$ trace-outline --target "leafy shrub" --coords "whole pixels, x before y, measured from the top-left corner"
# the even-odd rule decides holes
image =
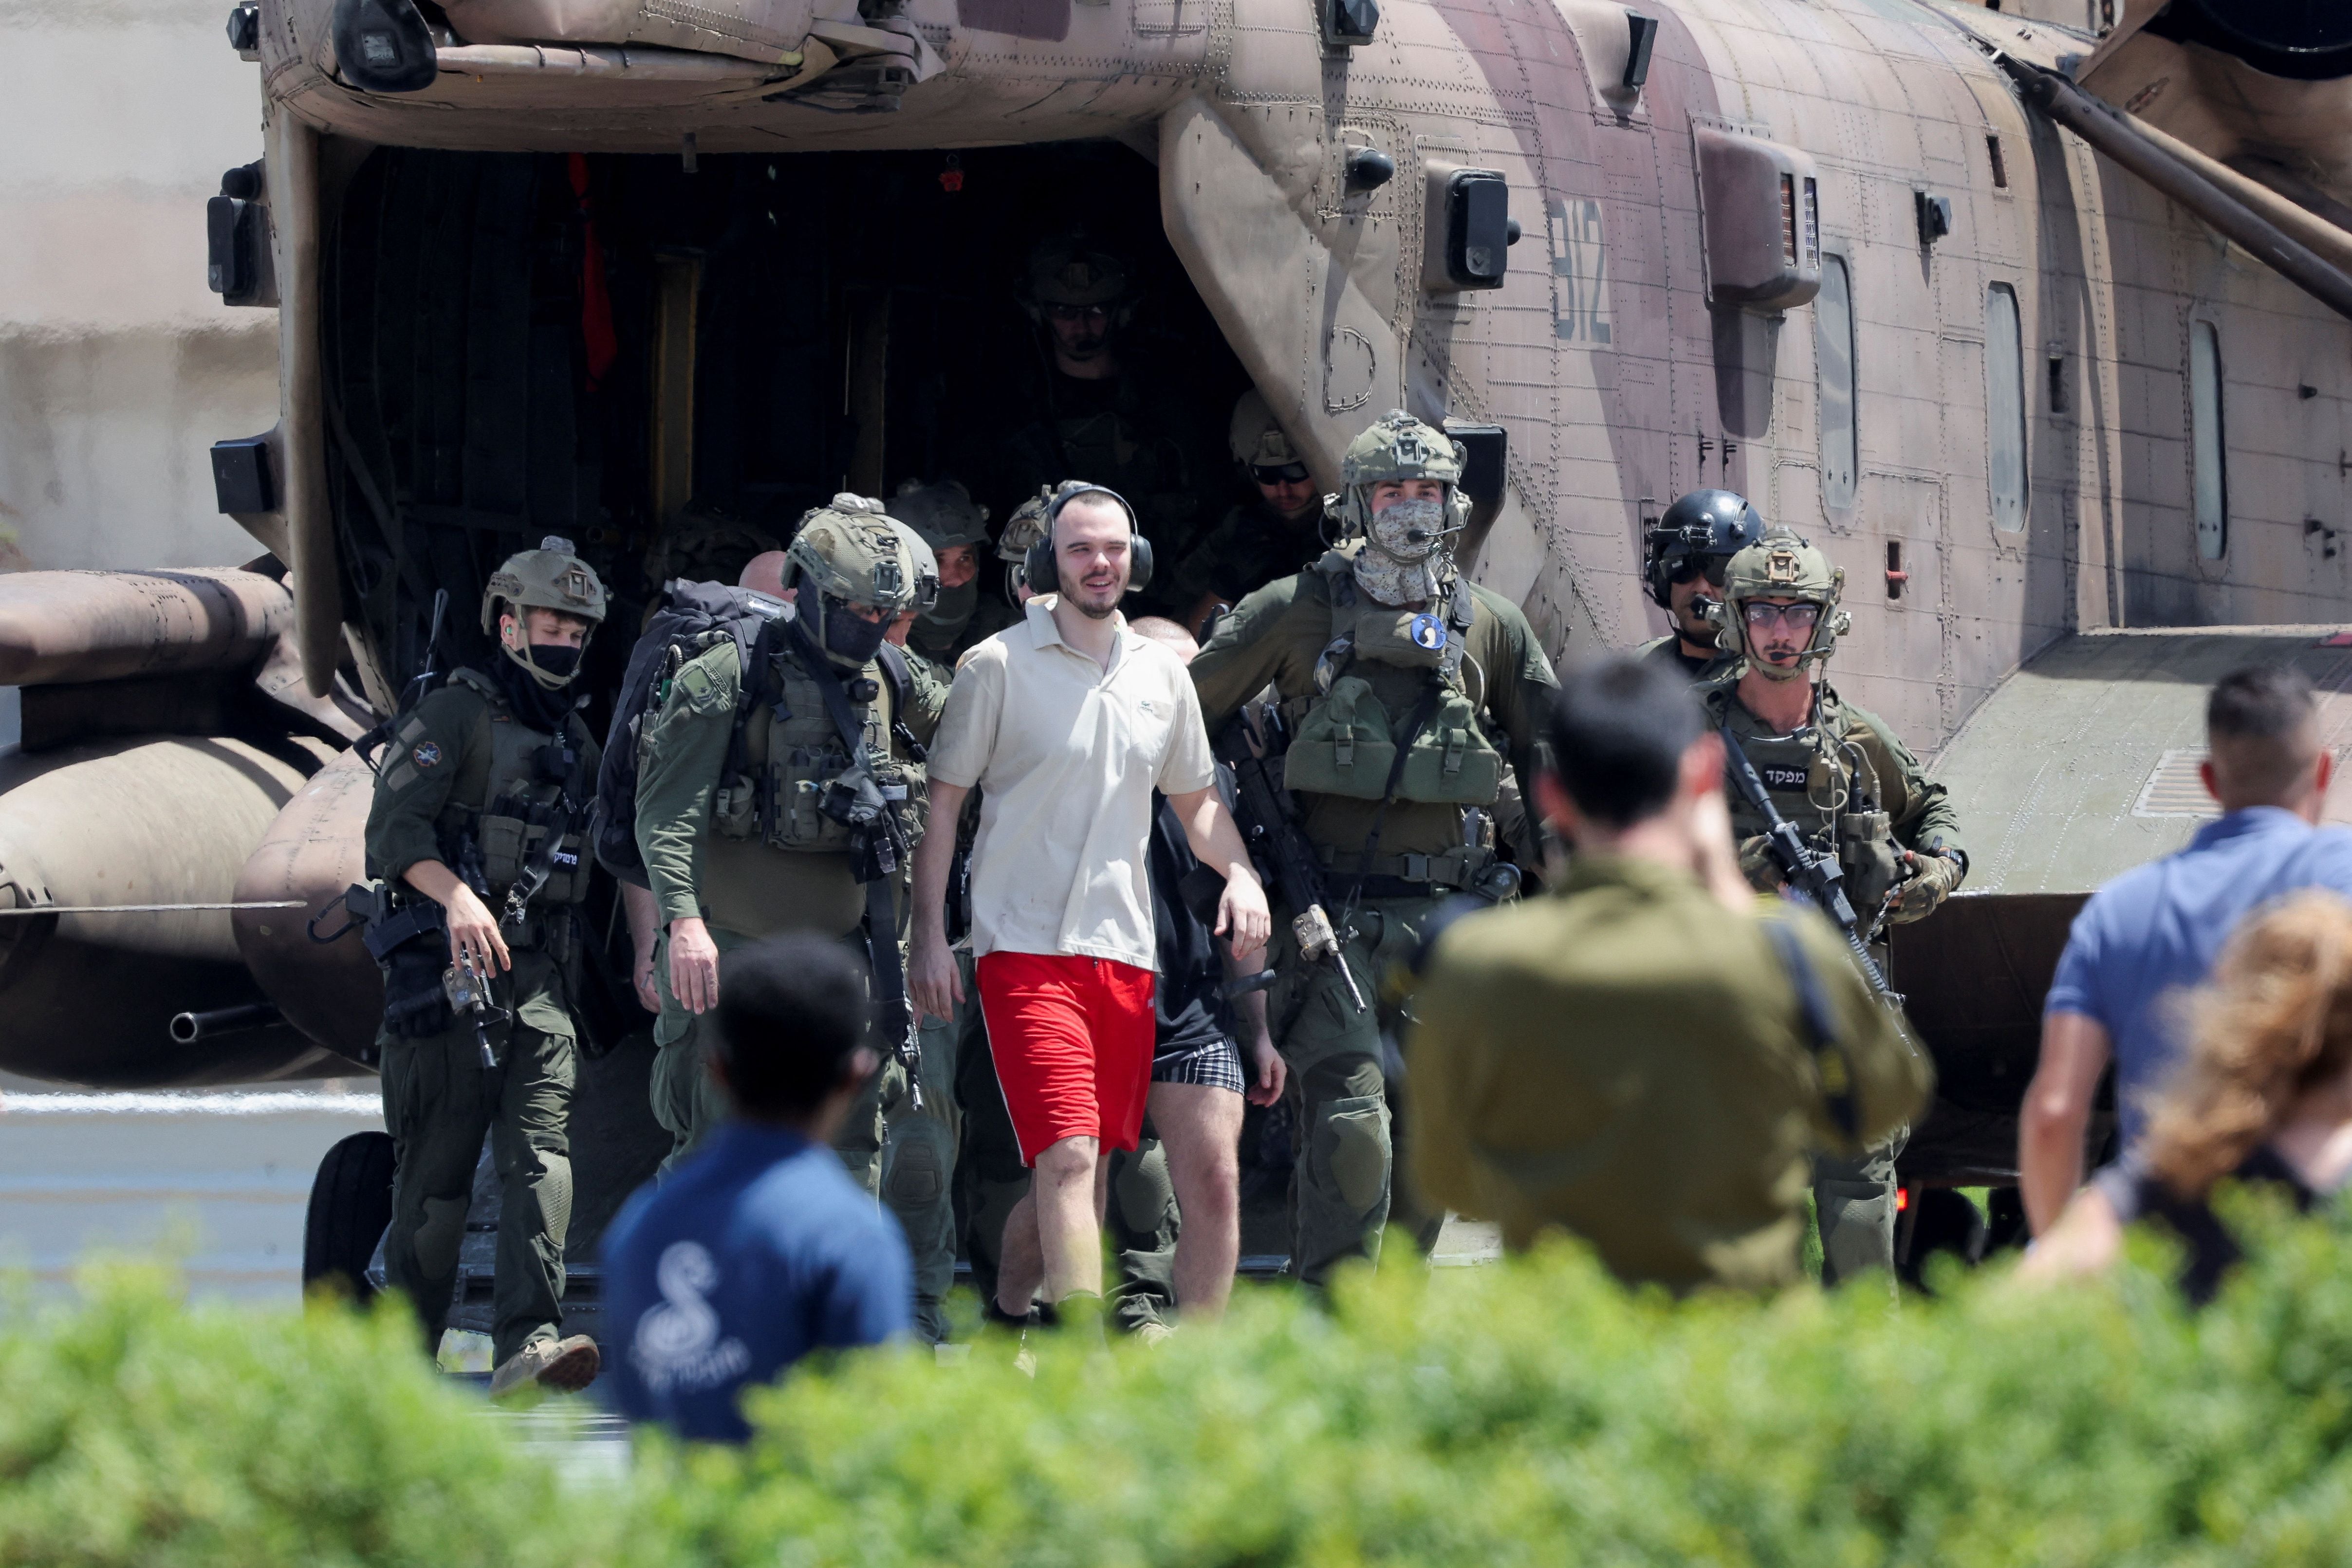
[[[2352,1284],[2343,1266],[2352,1223],[2263,1220],[2254,1265],[2202,1316],[2181,1312],[2150,1247],[2107,1285],[2042,1294],[1947,1274],[1938,1300],[1895,1304],[1870,1291],[1680,1302],[1620,1290],[1569,1247],[1501,1268],[1351,1279],[1326,1312],[1283,1291],[1244,1291],[1223,1331],[1181,1333],[1161,1348],[1050,1349],[1034,1382],[1013,1369],[1004,1341],[983,1341],[959,1369],[914,1354],[856,1357],[754,1396],[762,1435],[741,1453],[646,1446],[629,1487],[564,1492],[457,1393],[436,1385],[398,1325],[333,1313],[276,1319],[178,1311],[151,1287],[99,1286],[87,1308],[0,1334],[0,1562],[995,1565],[1683,1563],[2197,1564],[2352,1563]]]
[[[545,1465],[528,1457],[482,1414],[479,1400],[435,1374],[418,1351],[415,1326],[402,1312],[261,1314],[218,1306],[184,1308],[168,1270],[112,1266],[91,1271],[78,1310],[15,1311],[0,1337],[0,1564],[19,1568],[70,1564],[336,1568],[342,1564],[558,1564],[605,1560],[618,1508],[575,1509]]]

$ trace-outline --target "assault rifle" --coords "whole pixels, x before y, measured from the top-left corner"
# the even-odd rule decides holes
[[[1290,739],[1277,709],[1265,708],[1264,755],[1253,747],[1248,717],[1237,715],[1222,731],[1215,749],[1218,759],[1230,767],[1237,787],[1236,820],[1247,846],[1294,915],[1292,934],[1301,956],[1310,963],[1328,964],[1341,979],[1357,1013],[1367,1006],[1349,968],[1326,909],[1319,862],[1301,827],[1297,807],[1276,770]]]
[[[1861,925],[1844,889],[1843,869],[1833,854],[1811,851],[1797,830],[1779,811],[1762,780],[1727,722],[1720,730],[1734,782],[1744,799],[1765,820],[1767,846],[1788,884],[1830,917],[1844,937],[1857,967],[1881,1000],[1899,1006],[1902,998],[1892,990],[1861,936]]]
[[[353,745],[353,750],[374,770],[374,753],[384,744],[400,720],[428,693],[440,674],[432,667],[441,636],[448,599],[446,589],[436,591],[428,634],[419,659],[419,668],[405,685],[390,716],[362,736]]]

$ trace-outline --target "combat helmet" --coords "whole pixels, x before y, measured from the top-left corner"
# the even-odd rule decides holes
[[[1006,564],[1005,589],[1007,600],[1018,607],[1021,590],[1027,584],[1025,561],[1032,548],[1045,539],[1047,528],[1046,517],[1057,490],[1049,485],[1019,506],[1010,516],[997,543],[997,557]]]
[[[1286,433],[1262,394],[1254,388],[1244,393],[1234,405],[1229,426],[1229,448],[1235,462],[1255,476],[1256,469],[1306,467],[1306,456]]]
[[[1349,536],[1368,535],[1371,516],[1369,491],[1373,485],[1387,480],[1433,479],[1445,486],[1446,511],[1445,535],[1456,534],[1466,523],[1470,503],[1460,486],[1465,455],[1463,449],[1443,432],[1398,409],[1382,417],[1352,442],[1342,457],[1339,518]]]
[[[1073,232],[1041,240],[1027,257],[1020,295],[1021,305],[1033,322],[1042,322],[1047,307],[1105,308],[1116,325],[1124,326],[1131,319],[1137,300],[1128,263],[1084,232]]]
[[[881,501],[843,492],[824,507],[806,512],[785,553],[783,587],[800,589],[795,607],[831,661],[848,669],[862,668],[873,656],[890,621],[904,611],[928,609],[936,602],[939,590],[936,564],[918,534],[888,516]],[[877,609],[885,614],[877,624],[847,612],[852,604]]]
[[[1725,488],[1692,490],[1675,500],[1645,535],[1644,579],[1652,599],[1662,608],[1670,609],[1674,567],[1695,557],[1724,561],[1762,538],[1768,529],[1759,513],[1744,497]]]
[[[509,557],[487,581],[481,603],[481,622],[483,632],[495,636],[499,614],[512,612],[520,622],[526,610],[539,607],[587,621],[591,635],[606,616],[607,594],[595,571],[575,554],[572,540],[552,535],[543,538],[538,549],[520,551]],[[539,666],[527,636],[520,648],[500,644],[507,656],[529,673],[541,687],[557,691],[571,683],[577,670],[561,674]]]
[[[928,484],[911,480],[903,483],[886,507],[890,517],[915,530],[934,554],[963,546],[984,547],[987,543],[988,509],[974,501],[961,481],[944,479]]]
[[[1761,540],[1739,550],[1727,564],[1723,602],[1714,612],[1720,620],[1718,646],[1749,661],[1749,666],[1769,678],[1793,679],[1804,674],[1807,664],[1829,658],[1837,638],[1851,629],[1851,615],[1838,608],[1845,580],[1844,571],[1832,563],[1827,555],[1785,527],[1769,530]],[[1745,632],[1745,606],[1749,600],[1784,598],[1819,604],[1821,611],[1811,640],[1793,670],[1783,670],[1753,659]]]

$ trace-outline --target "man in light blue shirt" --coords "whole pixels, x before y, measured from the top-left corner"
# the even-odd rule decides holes
[[[2204,981],[2223,945],[2250,913],[2296,890],[2319,886],[2352,898],[2352,831],[2316,827],[2332,774],[2332,756],[2320,745],[2317,710],[2308,680],[2288,665],[2261,665],[2237,670],[2215,685],[2207,705],[2209,755],[2200,777],[2225,813],[2178,852],[2120,876],[2095,893],[2077,916],[2046,1000],[2039,1063],[2020,1113],[2020,1170],[2022,1198],[2036,1234],[2053,1223],[2083,1178],[2084,1136],[2098,1081],[2112,1057],[2126,1146],[2141,1130],[2147,1098],[2162,1084],[2180,1046],[2178,1014],[2182,993]]]
[[[709,1067],[727,1092],[733,1113],[718,1132],[658,1185],[641,1189],[617,1217],[605,1238],[606,1309],[615,1343],[607,1353],[606,1396],[631,1421],[658,1421],[689,1440],[743,1441],[751,1432],[738,1403],[745,1386],[772,1382],[811,1351],[877,1344],[906,1336],[912,1329],[912,1270],[901,1229],[846,1174],[829,1140],[878,1061],[866,1041],[872,1010],[863,963],[837,941],[798,933],[744,946],[723,956]]]

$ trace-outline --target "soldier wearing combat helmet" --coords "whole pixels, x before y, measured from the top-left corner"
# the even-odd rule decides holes
[[[1721,646],[1738,662],[1702,690],[1710,720],[1735,739],[1755,767],[1779,811],[1819,854],[1836,857],[1865,943],[1885,925],[1925,918],[1960,883],[1968,866],[1958,819],[1945,789],[1880,719],[1841,697],[1820,672],[1851,622],[1839,604],[1845,574],[1793,532],[1777,528],[1730,559],[1719,616]],[[1874,1267],[1893,1269],[1894,1165],[1904,1134],[1853,1160],[1823,1159],[1816,1165],[1816,1193],[1828,1281]],[[1765,846],[1766,822],[1735,787],[1727,791],[1744,872],[1761,891],[1777,891],[1783,879]]]
[[[768,622],[744,660],[730,637],[699,649],[675,648],[640,731],[636,827],[658,937],[652,967],[660,1004],[652,1095],[656,1117],[674,1136],[673,1163],[692,1148],[724,1112],[698,1048],[701,1019],[716,1000],[719,955],[748,940],[791,929],[855,938],[863,924],[887,1019],[892,998],[902,998],[893,889],[919,830],[913,776],[916,752],[938,721],[937,689],[912,682],[902,653],[884,641],[895,617],[936,603],[938,581],[919,540],[873,499],[845,494],[806,515],[787,549],[753,558],[740,585],[792,607]],[[870,1186],[877,1138],[870,1110],[844,1134],[845,1156]]]
[[[1163,561],[1181,559],[1203,524],[1202,489],[1213,487],[1192,408],[1171,379],[1143,359],[1131,329],[1142,299],[1130,261],[1089,234],[1071,232],[1043,238],[1030,252],[1017,289],[1019,305],[1034,328],[1044,363],[1029,395],[1013,394],[1020,410],[961,471],[989,476],[982,497],[1006,506],[1075,476],[1114,490],[1132,502],[1141,529]],[[1155,588],[1129,604],[1129,613],[1159,607],[1166,590]]]
[[[1324,502],[1299,447],[1289,439],[1261,394],[1253,388],[1236,402],[1229,432],[1229,445],[1236,468],[1253,498],[1230,509],[1220,523],[1177,566],[1169,601],[1182,611],[1177,619],[1198,637],[1213,608],[1235,604],[1250,591],[1306,567],[1322,554]]]
[[[1268,1020],[1287,1062],[1301,1112],[1293,1268],[1315,1283],[1349,1258],[1377,1259],[1391,1197],[1391,1090],[1383,1065],[1402,1016],[1379,1003],[1378,977],[1415,952],[1436,909],[1464,890],[1498,894],[1516,879],[1495,861],[1491,816],[1507,765],[1524,781],[1532,777],[1556,679],[1530,626],[1516,605],[1466,580],[1448,548],[1467,516],[1459,448],[1442,432],[1400,411],[1382,417],[1345,452],[1338,517],[1349,539],[1307,568],[1244,596],[1191,667],[1213,736],[1271,682],[1289,738],[1282,780],[1297,800],[1354,994],[1331,963],[1301,957],[1291,908],[1276,923]]]
[[[977,504],[959,480],[944,479],[928,484],[908,480],[887,504],[891,516],[915,531],[934,554],[940,588],[935,604],[918,613],[907,634],[906,644],[929,661],[951,668],[963,651],[1017,619],[1012,607],[982,591],[980,557],[989,549],[987,508]]]
[[[1694,679],[1705,680],[1724,671],[1732,661],[1717,643],[1718,629],[1709,613],[1721,598],[1726,567],[1733,555],[1761,538],[1766,529],[1759,513],[1742,497],[1726,489],[1701,489],[1678,497],[1645,536],[1644,583],[1651,597],[1671,617],[1673,631],[1635,649],[1635,656],[1675,664]]]
[[[482,601],[482,630],[496,636],[496,654],[455,674],[394,726],[382,757],[365,835],[367,870],[388,893],[366,936],[386,975],[385,1015],[379,1039],[385,1123],[397,1150],[393,1209],[383,1253],[389,1282],[410,1298],[436,1349],[449,1309],[476,1165],[488,1131],[502,1189],[494,1291],[495,1395],[534,1382],[562,1390],[583,1386],[599,1369],[593,1341],[560,1335],[564,1242],[571,1200],[569,1117],[575,1076],[575,907],[587,894],[592,861],[583,849],[600,757],[573,685],[587,642],[607,612],[604,585],[564,539],[552,538],[511,558],[490,578]]]

